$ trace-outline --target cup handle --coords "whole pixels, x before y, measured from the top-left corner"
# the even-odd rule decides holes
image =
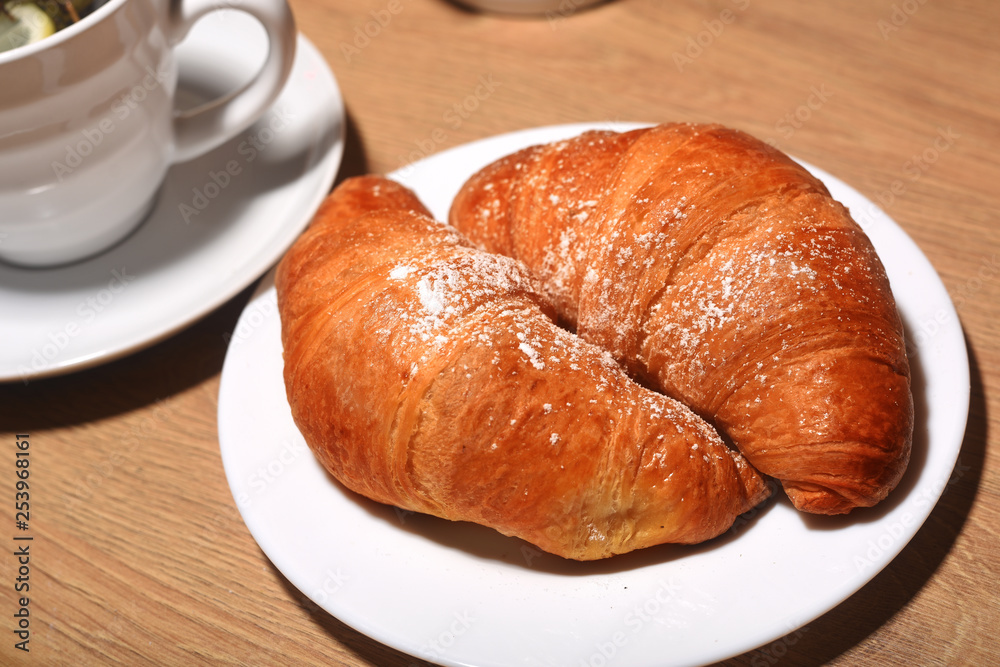
[[[259,73],[240,90],[188,111],[176,112],[174,122],[175,149],[172,161],[181,162],[194,158],[224,143],[256,121],[277,97],[289,75],[295,56],[297,33],[293,16],[285,0],[240,0],[238,7],[229,0],[181,0],[172,3],[172,30],[175,44],[183,39],[194,24],[207,13],[220,9],[235,8],[254,16],[263,26],[267,34],[269,45],[268,55]]]

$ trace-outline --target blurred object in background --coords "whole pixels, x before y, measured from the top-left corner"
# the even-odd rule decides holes
[[[455,0],[460,4],[480,11],[516,15],[543,15],[556,13],[566,15],[574,12],[600,3],[605,0]]]

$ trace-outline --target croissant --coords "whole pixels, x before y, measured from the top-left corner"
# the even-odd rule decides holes
[[[564,324],[608,351],[635,376],[684,403],[716,426],[760,472],[778,479],[796,508],[811,513],[838,514],[879,502],[896,486],[908,463],[913,427],[913,409],[903,330],[886,274],[868,238],[821,182],[781,152],[741,132],[714,125],[672,124],[622,133],[595,131],[548,145],[531,147],[486,166],[465,184],[453,202],[448,220],[478,246],[522,260],[538,276]]]
[[[520,262],[476,249],[451,228],[433,219],[413,193],[388,179],[368,175],[346,180],[329,196],[312,223],[279,264],[276,276],[287,397],[295,423],[322,465],[346,487],[375,501],[448,519],[480,523],[569,559],[590,560],[662,543],[696,543],[718,535],[770,493],[765,480],[702,419],[678,402],[638,385],[607,353],[555,324],[553,308]]]

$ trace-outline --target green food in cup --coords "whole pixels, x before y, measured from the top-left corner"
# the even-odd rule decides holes
[[[76,22],[99,6],[103,0],[3,0],[0,12],[0,53],[39,41]]]

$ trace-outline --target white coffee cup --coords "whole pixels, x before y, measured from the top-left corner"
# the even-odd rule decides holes
[[[90,15],[46,39],[0,54],[0,260],[26,266],[50,266],[79,260],[111,247],[135,229],[151,210],[170,164],[191,159],[216,147],[252,125],[278,96],[289,74],[295,55],[296,27],[285,0],[110,0]],[[174,48],[199,18],[216,9],[238,9],[252,15],[265,27],[270,50],[259,73],[241,91],[183,113],[174,109],[178,75]]]

